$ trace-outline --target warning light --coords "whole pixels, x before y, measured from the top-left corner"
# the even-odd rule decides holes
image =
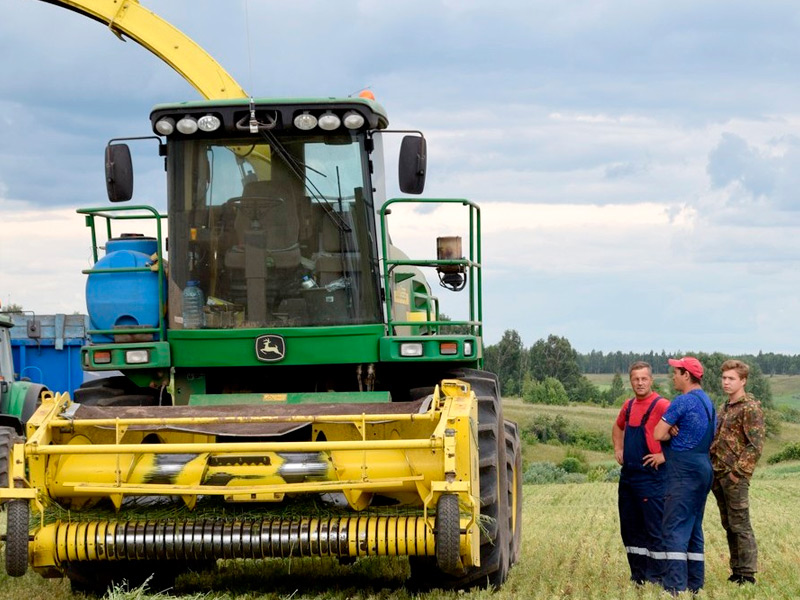
[[[359,94],[359,97],[375,101],[375,96],[373,92],[368,89],[364,89],[366,90],[362,90]]]

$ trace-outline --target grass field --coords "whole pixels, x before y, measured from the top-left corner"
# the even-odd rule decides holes
[[[773,399],[776,406],[788,406],[793,408],[800,409],[800,376],[796,375],[775,375],[768,377],[773,395]]]
[[[583,483],[524,487],[523,552],[506,585],[495,593],[480,591],[465,593],[435,591],[427,594],[414,594],[402,587],[409,570],[405,559],[382,561],[365,558],[347,566],[331,560],[238,561],[220,564],[216,572],[181,576],[171,598],[183,600],[348,600],[541,599],[646,600],[664,597],[655,585],[637,589],[627,581],[627,564],[619,536],[615,483]],[[797,500],[800,496],[800,463],[784,463],[767,468],[762,460],[751,489],[752,506],[751,513],[760,549],[760,571],[756,587],[740,588],[727,582],[727,546],[713,497],[708,502],[705,521],[707,584],[700,598],[719,599],[761,598],[792,599],[800,597],[800,521],[797,517]],[[609,432],[616,409],[593,407],[545,407],[525,404],[515,398],[504,402],[507,417],[517,419],[523,427],[542,412],[560,413],[585,429]],[[44,579],[30,571],[24,578],[12,579],[0,574],[0,600],[56,600],[81,599],[82,595],[71,595],[68,581]],[[566,451],[565,447],[537,444],[526,447],[526,460],[560,460]],[[165,595],[150,594],[138,590],[126,593],[117,590],[108,597],[114,600],[167,599]],[[800,425],[785,424],[780,439],[769,442],[771,448],[800,439]],[[612,456],[602,453],[585,453],[590,461],[609,461]]]

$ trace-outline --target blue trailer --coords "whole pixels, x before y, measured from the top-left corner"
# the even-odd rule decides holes
[[[10,313],[14,326],[10,330],[13,361],[17,378],[41,384],[55,392],[68,392],[72,395],[85,379],[81,364],[81,348],[88,340],[89,319],[88,315],[74,314],[37,315],[27,313]]]

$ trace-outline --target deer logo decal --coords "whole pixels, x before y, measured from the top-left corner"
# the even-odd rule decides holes
[[[286,347],[284,338],[278,335],[263,335],[256,338],[255,345],[256,356],[258,360],[265,362],[274,362],[282,360],[285,356],[286,351]]]

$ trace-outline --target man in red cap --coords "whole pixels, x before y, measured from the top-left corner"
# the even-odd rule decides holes
[[[662,529],[662,538],[666,567],[662,583],[665,590],[675,595],[687,589],[696,594],[704,585],[704,541],[702,524],[706,501],[713,479],[709,451],[714,435],[716,416],[714,405],[702,388],[703,365],[696,358],[687,356],[680,359],[669,359],[668,363],[673,369],[673,386],[680,395],[676,396],[654,430],[654,437],[663,442],[662,447],[666,461],[666,491]]]

